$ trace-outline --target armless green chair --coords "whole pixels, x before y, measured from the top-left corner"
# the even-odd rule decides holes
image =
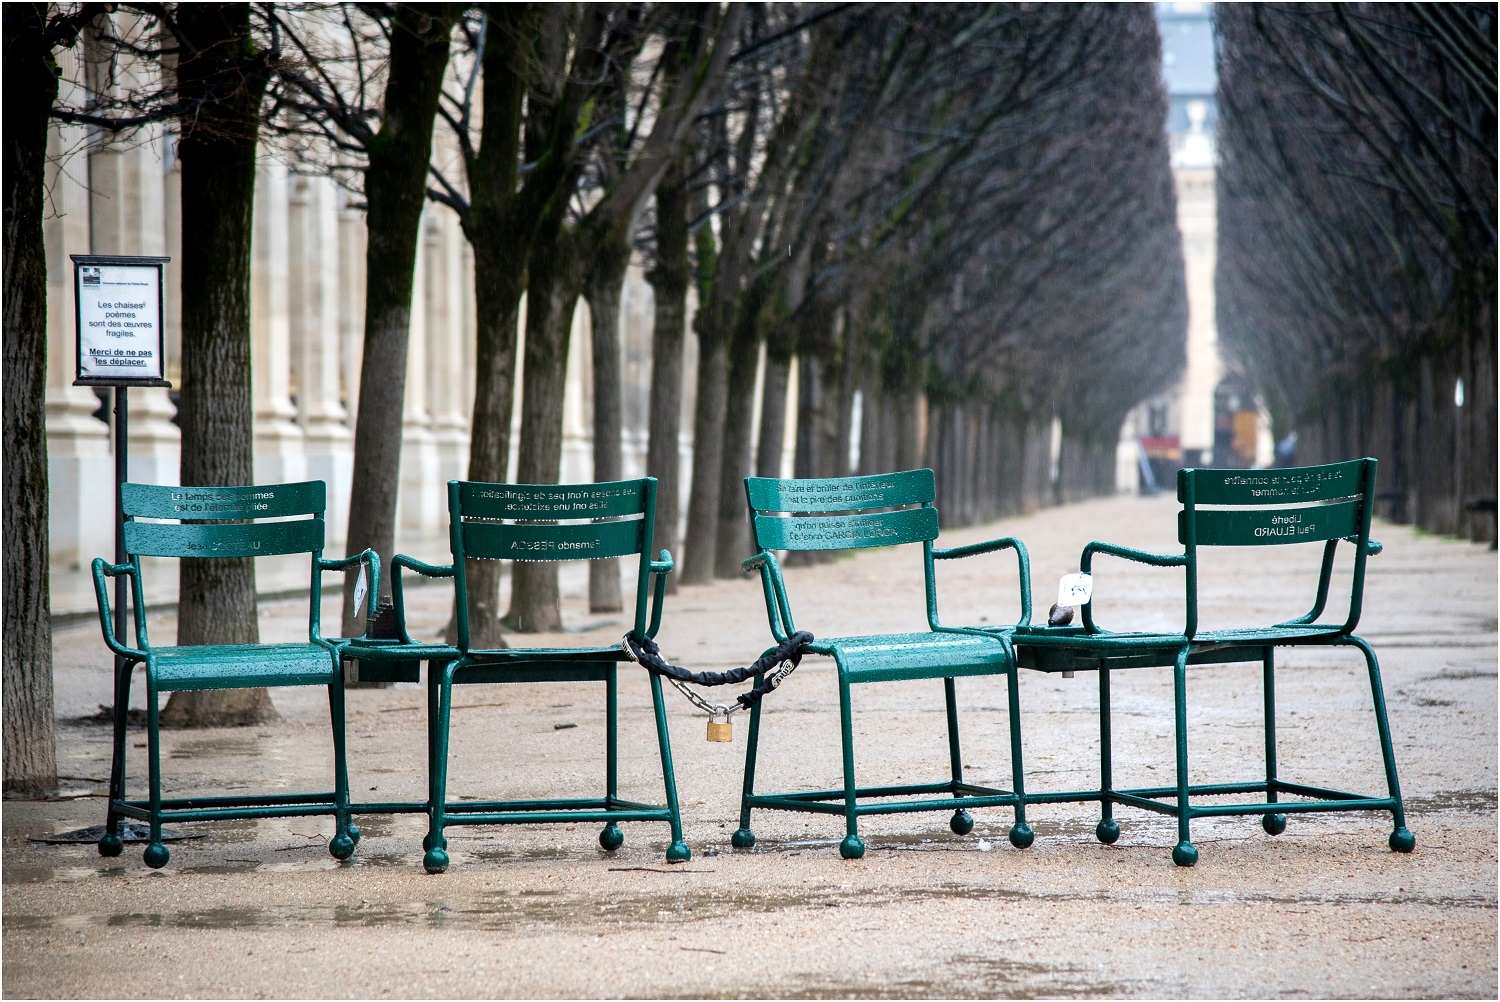
[[[654,478],[603,483],[534,485],[451,481],[448,486],[452,565],[433,566],[400,554],[393,559],[392,594],[402,645],[358,650],[359,659],[421,659],[429,662],[429,832],[424,841],[424,868],[435,874],[449,866],[445,828],[456,825],[603,822],[599,843],[607,850],[618,848],[624,840],[619,821],[666,820],[670,827],[669,863],[685,861],[692,855],[683,837],[660,677],[649,675],[666,801],[662,806],[624,800],[618,795],[617,668],[628,657],[620,646],[597,648],[527,648],[479,649],[471,647],[466,559],[549,561],[637,556],[637,580],[633,627],[639,635],[654,636],[660,625],[666,575],[674,566],[665,549],[657,562],[651,560],[657,484]],[[527,682],[602,682],[605,686],[606,739],[603,798],[446,802],[453,685]],[[407,630],[401,572],[404,567],[427,577],[454,578],[457,646],[444,648],[414,643]],[[651,575],[658,576],[648,621]]]
[[[325,483],[316,481],[247,487],[174,487],[127,483],[120,485],[127,562],[116,566],[95,558],[92,569],[104,639],[116,656],[113,753],[106,832],[97,846],[103,856],[118,856],[124,849],[118,822],[123,817],[148,821],[151,835],[143,860],[154,869],[166,865],[171,854],[160,838],[163,822],[324,815],[335,816],[335,834],[328,844],[331,855],[342,860],[353,854],[360,832],[351,822],[345,747],[344,686],[339,654],[345,641],[325,639],[320,634],[321,582],[324,571],[348,569],[368,560],[372,577],[371,612],[378,592],[379,560],[372,550],[344,559],[323,559]],[[301,685],[327,686],[332,721],[334,791],[328,792],[229,797],[162,798],[158,696],[162,692]],[[148,640],[140,558],[150,556],[189,559],[269,556],[295,553],[311,554],[309,638],[307,643],[152,647]],[[149,792],[148,800],[126,800],[126,724],[133,669],[138,663],[146,666]],[[115,636],[105,578],[128,574],[132,591],[136,647]]]
[[[962,835],[973,829],[969,808],[1011,806],[1016,814],[1009,841],[1022,849],[1035,838],[1026,821],[1016,666],[1008,634],[941,626],[938,614],[934,562],[1013,548],[1019,560],[1022,626],[1030,621],[1029,561],[1023,543],[1009,537],[945,550],[931,545],[939,534],[934,473],[925,469],[888,474],[834,479],[745,479],[755,541],[761,552],[743,562],[746,569],[760,569],[771,632],[780,643],[797,631],[776,551],[834,550],[921,543],[929,631],[818,639],[805,650],[834,658],[838,673],[843,774],[843,789],[756,795],[754,781],[761,720],[760,702],[751,711],[739,829],[732,835],[732,844],[743,849],[755,845],[750,813],[755,807],[839,815],[845,818],[846,835],[839,847],[843,858],[859,858],[866,849],[858,833],[858,818],[864,815],[952,809],[951,830]],[[861,788],[856,784],[852,721],[852,685],[915,679],[943,679],[951,776],[939,782]],[[998,675],[1007,677],[1013,791],[993,789],[965,783],[960,749],[955,677]]]
[[[1410,852],[1416,842],[1405,821],[1377,657],[1370,644],[1353,633],[1360,618],[1367,558],[1383,548],[1369,537],[1376,471],[1374,458],[1321,466],[1267,470],[1185,469],[1178,473],[1179,537],[1184,553],[1161,555],[1095,541],[1084,548],[1079,569],[1090,574],[1094,554],[1105,554],[1157,567],[1183,567],[1186,571],[1186,626],[1181,634],[1110,632],[1095,624],[1093,602],[1083,605],[1081,626],[1019,628],[1013,638],[1022,667],[1049,672],[1098,670],[1100,698],[1100,790],[1029,794],[1029,803],[1099,801],[1103,812],[1096,833],[1101,843],[1114,843],[1121,831],[1111,812],[1115,804],[1176,816],[1179,838],[1171,856],[1179,866],[1192,866],[1199,854],[1190,837],[1190,822],[1195,817],[1259,815],[1268,835],[1285,830],[1287,814],[1335,811],[1390,810],[1395,825],[1388,842],[1394,851]],[[1387,788],[1385,796],[1347,792],[1285,780],[1278,775],[1274,675],[1274,649],[1294,646],[1355,647],[1366,663]],[[1212,631],[1198,630],[1197,584],[1200,548],[1280,545],[1321,542],[1324,550],[1312,608],[1303,616],[1276,625]],[[1187,668],[1235,662],[1261,662],[1265,745],[1265,779],[1207,784],[1188,783]],[[1115,669],[1173,666],[1177,782],[1171,787],[1119,789],[1113,788],[1110,718],[1110,675]],[[1320,622],[1328,601],[1339,541],[1353,546],[1351,589],[1343,621]],[[1193,803],[1195,797],[1260,794],[1265,800],[1251,803]]]

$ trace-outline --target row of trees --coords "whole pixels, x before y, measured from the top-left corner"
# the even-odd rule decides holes
[[[1299,460],[1328,461],[1370,454],[1382,459],[1382,514],[1432,530],[1494,540],[1496,484],[1496,9],[1490,4],[1219,5],[1220,123],[1218,325],[1224,345],[1257,383],[1272,409],[1280,434],[1297,430]]]
[[[303,170],[331,171],[365,202],[368,242],[364,345],[348,547],[393,552],[406,350],[420,212],[429,198],[457,212],[474,253],[478,327],[469,477],[549,483],[559,478],[563,385],[572,315],[580,297],[592,316],[595,479],[621,475],[619,300],[627,264],[639,254],[656,295],[647,472],[662,480],[659,541],[677,550],[678,443],[690,294],[699,349],[684,580],[736,573],[749,544],[740,479],[778,471],[788,407],[797,407],[796,475],[833,476],[931,464],[939,471],[945,520],[954,525],[1112,487],[1115,438],[1126,409],[1172,382],[1182,363],[1185,301],[1165,140],[1158,39],[1148,7],[1002,4],[270,4],[6,5],[6,73],[52,80],[25,129],[7,135],[6,240],[6,483],[29,507],[6,506],[6,542],[42,579],[6,570],[6,788],[41,790],[52,783],[51,739],[15,726],[19,714],[50,720],[50,643],[47,639],[45,455],[40,374],[45,359],[43,281],[11,289],[41,264],[42,168],[47,117],[119,134],[159,121],[173,129],[183,170],[182,483],[249,483],[252,477],[248,286],[254,155],[268,146]],[[255,641],[254,569],[245,561],[184,561],[179,643]],[[515,564],[510,610],[500,616],[498,567],[476,561],[471,591],[478,644],[559,626],[555,565]],[[140,86],[92,93],[84,107],[57,104],[55,50],[83,43],[106,80],[127,63]],[[247,722],[272,712],[264,694],[202,693],[168,707],[179,723]],[[593,564],[591,606],[619,609],[619,569]],[[517,469],[506,469],[515,392],[522,412]],[[1060,492],[1049,475],[1054,421],[1062,422]],[[524,376],[517,388],[517,328],[525,296]],[[45,711],[18,700],[46,685]],[[800,374],[797,400],[787,394],[793,358]],[[761,350],[766,356],[762,395],[754,394]]]

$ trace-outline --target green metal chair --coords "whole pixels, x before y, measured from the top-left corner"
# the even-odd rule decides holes
[[[1186,568],[1186,624],[1182,634],[1109,632],[1096,625],[1092,602],[1083,605],[1081,626],[1017,628],[1013,637],[1021,667],[1047,672],[1099,671],[1101,787],[1097,790],[1028,794],[1028,803],[1099,801],[1103,813],[1095,834],[1107,845],[1120,837],[1113,805],[1129,806],[1177,817],[1179,838],[1171,856],[1179,866],[1193,866],[1199,854],[1190,837],[1190,822],[1196,817],[1261,815],[1264,830],[1273,836],[1285,830],[1287,813],[1389,809],[1395,826],[1388,843],[1394,851],[1411,852],[1416,842],[1405,822],[1377,658],[1369,643],[1354,634],[1360,616],[1367,558],[1383,548],[1369,536],[1377,460],[1363,459],[1331,465],[1270,470],[1183,469],[1178,473],[1179,533],[1183,554],[1160,555],[1100,542],[1089,543],[1082,552],[1080,571],[1091,574],[1093,555],[1106,554],[1152,566]],[[1287,781],[1278,776],[1274,676],[1274,648],[1296,646],[1347,646],[1359,649],[1366,662],[1387,785],[1386,796],[1354,793]],[[1305,615],[1273,626],[1212,631],[1198,631],[1197,586],[1199,547],[1284,545],[1296,543],[1323,543],[1321,568],[1312,609]],[[1265,779],[1195,785],[1188,782],[1186,686],[1188,666],[1260,661],[1262,665],[1265,739]],[[1171,787],[1113,788],[1110,716],[1110,674],[1117,669],[1173,666],[1177,782]],[[1340,622],[1322,622],[1340,539],[1353,545],[1353,571],[1347,616]],[[1195,804],[1194,797],[1261,794],[1261,802]]]
[[[1008,634],[942,626],[938,615],[934,562],[1013,548],[1018,556],[1021,599],[1021,626],[1031,621],[1029,563],[1024,545],[1014,537],[947,549],[932,546],[939,533],[933,471],[924,469],[890,474],[833,479],[745,479],[756,545],[762,550],[742,564],[760,571],[771,632],[780,643],[796,631],[776,551],[829,550],[922,543],[925,575],[928,632],[817,639],[805,650],[834,658],[838,673],[844,788],[779,794],[755,794],[754,782],[761,718],[759,702],[751,710],[739,827],[731,843],[741,849],[755,845],[750,813],[755,807],[845,816],[846,835],[839,847],[843,858],[861,858],[866,848],[858,833],[858,817],[865,815],[953,809],[950,828],[959,835],[973,829],[969,808],[1012,805],[1016,814],[1009,841],[1023,849],[1035,839],[1026,821],[1016,669]],[[940,782],[860,788],[855,782],[851,689],[857,683],[940,678],[944,681],[951,776]],[[956,676],[1007,676],[1013,791],[976,786],[963,780],[955,686]],[[944,794],[892,801],[886,798]]]
[[[345,746],[344,683],[339,654],[345,642],[320,636],[321,578],[324,571],[343,570],[368,560],[372,576],[371,607],[378,591],[379,559],[373,551],[338,560],[323,559],[325,483],[316,481],[262,486],[174,487],[126,483],[119,488],[127,563],[115,565],[96,558],[91,565],[105,642],[115,654],[113,755],[106,832],[97,846],[101,856],[114,857],[124,851],[118,823],[122,817],[150,822],[150,839],[143,858],[148,867],[161,868],[171,856],[161,839],[162,823],[225,819],[333,815],[336,831],[328,846],[332,856],[346,860],[354,851],[360,832],[351,822]],[[161,692],[297,685],[327,686],[332,720],[335,789],[331,792],[162,799],[158,697]],[[294,553],[312,555],[308,643],[152,647],[148,641],[140,556],[199,558],[255,557]],[[149,797],[145,800],[126,800],[126,724],[133,669],[138,663],[146,666]],[[132,591],[136,647],[129,647],[115,635],[105,578],[128,574]]]
[[[467,598],[466,559],[543,560],[595,559],[635,555],[638,559],[634,628],[641,635],[654,636],[660,627],[666,575],[674,568],[670,554],[663,549],[657,562],[649,559],[653,536],[657,482],[652,478],[604,483],[529,485],[450,481],[448,488],[452,564],[437,567],[400,554],[393,559],[392,596],[402,643],[396,646],[358,647],[358,657],[376,665],[381,660],[421,659],[429,662],[429,831],[424,841],[424,868],[435,874],[449,866],[445,828],[455,825],[604,822],[598,843],[610,851],[624,842],[620,821],[667,820],[672,840],[665,856],[670,863],[689,860],[691,852],[683,837],[660,677],[649,675],[667,804],[659,806],[621,799],[618,788],[617,669],[629,660],[621,647],[472,649]],[[603,682],[605,686],[606,738],[605,795],[601,798],[446,802],[452,687],[458,683]],[[401,571],[405,568],[427,577],[454,579],[457,647],[416,644],[407,632]],[[657,576],[648,621],[651,575]]]

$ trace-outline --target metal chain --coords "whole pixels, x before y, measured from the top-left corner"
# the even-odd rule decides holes
[[[684,683],[668,676],[666,680],[681,693],[693,705],[714,717],[727,717],[743,708],[737,703],[729,705],[711,703],[690,688]]]

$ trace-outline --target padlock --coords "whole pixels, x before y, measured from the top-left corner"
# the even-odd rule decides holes
[[[708,742],[723,743],[732,742],[732,722],[726,714],[721,718],[717,716],[711,717],[707,725],[707,738]]]

